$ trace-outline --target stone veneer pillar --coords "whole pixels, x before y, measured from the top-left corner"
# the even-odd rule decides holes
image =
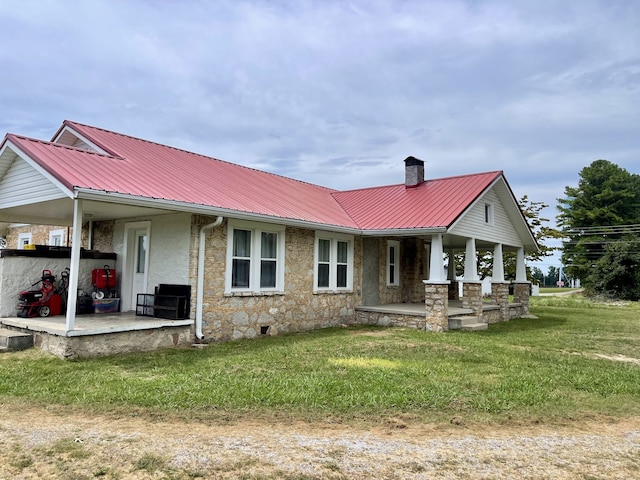
[[[521,303],[523,307],[523,315],[529,315],[529,302],[530,282],[514,282],[514,303]]]
[[[471,309],[474,316],[482,317],[483,312],[482,305],[482,283],[477,281],[471,282],[463,281],[463,288],[462,307]]]
[[[492,296],[492,303],[496,305],[500,306],[501,316],[502,321],[506,321],[510,320],[509,307],[509,286],[508,282],[492,282],[491,286]]]
[[[425,330],[433,332],[441,332],[448,331],[448,297],[449,281],[430,281],[426,280],[422,282],[425,284],[425,313],[426,317]]]

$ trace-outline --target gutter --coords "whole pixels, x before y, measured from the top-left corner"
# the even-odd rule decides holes
[[[198,340],[202,340],[204,336],[202,329],[203,317],[204,278],[205,246],[206,231],[214,228],[218,226],[222,223],[224,217],[218,216],[215,221],[201,227],[199,237],[198,261],[197,270],[197,283],[196,304],[195,335]]]

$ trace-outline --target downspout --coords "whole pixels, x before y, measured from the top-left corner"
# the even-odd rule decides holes
[[[205,253],[205,245],[206,231],[219,226],[223,220],[223,216],[218,216],[215,221],[201,227],[199,237],[198,261],[197,280],[196,306],[195,333],[197,339],[201,340],[205,337],[202,330],[203,318],[204,277]]]

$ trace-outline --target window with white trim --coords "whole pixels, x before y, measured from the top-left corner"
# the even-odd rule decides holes
[[[32,243],[32,236],[31,232],[27,232],[29,233],[20,233],[18,236],[18,249],[24,249],[26,245],[28,245]]]
[[[315,250],[314,259],[314,292],[323,291],[348,291],[353,289],[353,237],[348,235],[333,234],[326,232],[316,232]]]
[[[65,232],[62,228],[57,230],[53,230],[49,232],[49,245],[52,246],[62,246],[64,241],[64,236]]]
[[[387,286],[400,286],[400,241],[390,240],[387,243]]]
[[[490,203],[485,203],[484,208],[484,219],[486,224],[493,225],[494,221],[494,214],[493,205]]]
[[[283,226],[273,225],[251,222],[234,221],[230,220],[228,228],[227,263],[225,286],[226,293],[243,292],[275,292],[284,291],[284,282],[285,230]]]

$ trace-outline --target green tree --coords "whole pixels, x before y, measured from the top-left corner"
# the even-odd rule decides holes
[[[635,236],[628,236],[618,241],[607,244],[604,248],[604,254],[594,263],[593,274],[589,276],[585,283],[585,287],[592,289],[595,293],[608,294],[625,300],[640,301],[640,240]]]
[[[640,221],[640,177],[606,160],[596,160],[580,171],[580,179],[577,187],[565,186],[565,197],[558,200],[558,225],[562,227],[565,239],[562,258],[570,276],[581,279],[584,285],[590,285],[597,289],[604,285],[595,278],[590,278],[596,274],[596,265],[600,264],[598,274],[602,273],[601,268],[607,267],[599,262],[607,253],[608,246],[631,233],[637,233],[637,227]],[[609,268],[617,271],[617,265],[609,264]],[[609,255],[611,261],[619,257]]]
[[[531,278],[538,284],[543,287],[545,286],[545,278],[544,274],[540,268],[536,267],[532,267],[530,273]]]

